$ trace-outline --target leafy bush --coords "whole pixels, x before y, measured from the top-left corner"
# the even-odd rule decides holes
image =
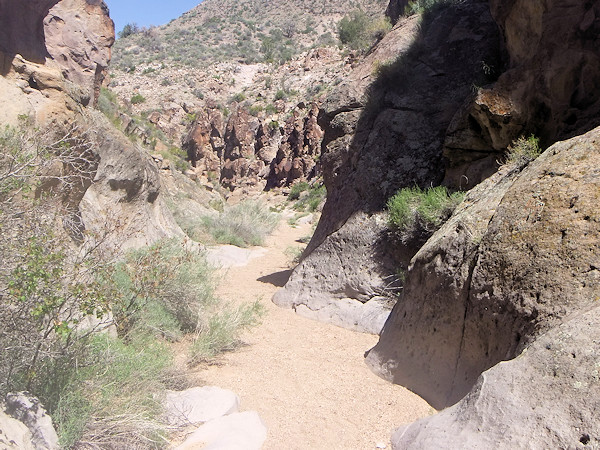
[[[148,326],[148,321],[143,320],[143,314],[147,314],[147,306],[153,303],[160,302],[161,307],[154,313],[165,313],[170,316],[166,323],[175,324],[178,329],[161,330],[155,326],[150,327],[166,335],[175,332],[191,332],[196,330],[201,320],[202,313],[215,302],[214,293],[214,281],[209,267],[203,255],[188,248],[185,242],[174,240],[159,241],[150,247],[130,252],[124,261],[117,265],[109,284],[113,289],[110,295],[114,300],[112,310],[119,335],[124,338],[131,332],[140,332],[143,327]]]
[[[307,189],[303,193],[299,193],[299,198],[293,206],[294,210],[301,211],[315,212],[326,198],[326,187],[321,183],[315,183]],[[301,185],[296,189],[303,189],[304,185],[300,182],[293,186]],[[287,197],[292,201],[294,199]],[[290,196],[293,195],[291,191]]]
[[[307,182],[303,181],[301,182],[295,183],[291,188],[289,193],[288,198],[289,201],[296,200],[300,198],[300,194],[310,188],[310,186]]]
[[[523,168],[541,154],[542,150],[539,145],[539,139],[533,135],[531,135],[527,138],[521,136],[510,145],[507,150],[507,154],[504,163],[505,164],[517,167],[519,169]]]
[[[145,102],[147,100],[139,93],[137,93],[133,95],[130,100],[131,104],[140,104]]]
[[[404,243],[412,239],[418,239],[432,233],[444,223],[464,197],[464,193],[460,192],[449,193],[445,187],[439,186],[423,190],[418,187],[400,189],[387,203],[389,226],[397,232]]]
[[[220,214],[216,216],[204,216],[202,219],[202,226],[218,243],[229,244],[244,247],[258,245],[262,245],[266,236],[270,234],[277,226],[279,219],[277,215],[269,211],[267,207],[261,202],[253,200],[248,200],[227,208]]]
[[[342,44],[356,50],[363,50],[371,46],[375,40],[381,39],[391,28],[391,22],[385,17],[374,19],[370,18],[366,13],[360,10],[357,10],[342,18],[338,24],[338,36]]]

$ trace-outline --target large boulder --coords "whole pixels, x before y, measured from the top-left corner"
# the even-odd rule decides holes
[[[510,442],[514,428],[516,447],[528,436],[541,436],[555,433],[555,440],[541,441],[538,447],[566,442],[574,443],[584,434],[598,437],[597,422],[592,419],[599,391],[596,361],[591,356],[598,342],[594,324],[596,320],[588,311],[597,311],[600,288],[600,245],[597,238],[600,232],[600,217],[597,206],[600,192],[600,127],[585,135],[555,144],[521,172],[508,166],[472,190],[459,210],[423,247],[412,260],[403,296],[395,306],[381,334],[380,341],[368,354],[367,363],[379,374],[416,392],[438,409],[452,405],[468,395],[458,406],[420,428],[412,428],[409,434],[424,436],[434,429],[437,442],[444,442],[436,425],[447,419],[457,428],[479,431],[468,436],[458,433],[455,442],[465,439],[470,444],[459,448],[483,448],[502,432]],[[515,361],[496,365],[520,355]],[[577,390],[585,385],[588,392]]]
[[[516,359],[498,364],[481,375],[473,389],[461,402],[437,414],[401,428],[392,437],[393,449],[430,449],[449,448],[474,450],[485,448],[506,449],[525,448],[535,450],[554,448],[597,448],[600,444],[600,424],[597,419],[600,403],[599,365],[597,358],[600,339],[600,309],[596,307],[576,316],[542,335]]]
[[[37,398],[30,395],[26,392],[19,392],[17,393],[9,393],[6,398],[6,411],[9,415],[23,423],[27,427],[31,434],[31,442],[36,450],[57,450],[59,447],[58,436],[53,426],[51,418],[46,411]],[[25,438],[25,446],[29,440]]]

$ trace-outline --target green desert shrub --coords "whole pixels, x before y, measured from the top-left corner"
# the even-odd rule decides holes
[[[533,135],[526,138],[523,135],[516,140],[508,147],[506,157],[504,163],[505,164],[516,167],[520,169],[524,168],[528,164],[535,159],[541,154],[542,150],[539,145],[539,139]]]
[[[341,19],[338,25],[338,36],[342,44],[356,50],[363,50],[368,48],[377,40],[382,38],[391,28],[390,20],[384,17],[374,19],[370,17],[364,12],[360,10],[357,10]]]
[[[388,219],[390,227],[397,232],[401,240],[405,243],[414,238],[418,239],[428,235],[435,231],[446,221],[463,198],[465,193],[459,192],[450,193],[443,185],[423,190],[419,187],[403,188],[387,201]]]
[[[106,335],[95,335],[89,344],[85,357],[79,361],[78,370],[74,371],[71,379],[53,412],[53,419],[57,427],[62,448],[72,448],[91,444],[96,448],[158,448],[164,446],[166,431],[164,424],[160,424],[161,407],[159,398],[167,387],[166,383],[172,363],[172,354],[165,345],[155,340],[137,340],[127,343]]]
[[[131,104],[140,104],[145,102],[146,100],[144,96],[139,93],[137,93],[133,95],[130,100]]]
[[[213,237],[216,242],[226,244],[230,244],[242,247],[261,245],[264,243],[264,239],[275,229],[279,221],[278,215],[270,211],[266,205],[259,201],[255,200],[246,200],[236,205],[225,208],[223,212],[217,215],[205,216],[202,219],[202,227]]]
[[[297,211],[303,211],[314,212],[318,210],[320,205],[322,204],[326,197],[326,187],[321,183],[315,183],[306,189],[302,189],[305,187],[301,182],[293,186],[301,185],[296,189],[302,190],[298,195],[298,200],[293,204],[293,209]],[[290,196],[293,195],[291,191]]]
[[[293,184],[292,186],[289,193],[288,198],[289,201],[296,200],[300,198],[300,194],[305,191],[309,189],[310,187],[309,183],[308,183],[304,181]]]
[[[192,345],[189,357],[190,363],[193,364],[212,359],[217,355],[226,351],[231,351],[237,348],[241,344],[240,335],[242,331],[258,324],[262,315],[264,314],[264,308],[258,300],[254,302],[236,307],[230,306],[221,310],[213,315],[206,321],[202,324]]]

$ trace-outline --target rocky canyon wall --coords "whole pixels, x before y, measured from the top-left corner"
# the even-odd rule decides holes
[[[3,106],[0,112],[0,123],[19,127],[23,117],[28,117],[36,126],[49,129],[48,134],[69,133],[78,140],[87,142],[80,147],[93,152],[92,177],[75,190],[71,190],[63,203],[71,230],[91,229],[105,232],[108,225],[114,233],[114,241],[125,247],[146,244],[160,238],[181,232],[164,205],[160,196],[159,172],[151,158],[112,127],[102,115],[92,109],[106,75],[115,36],[114,26],[105,3],[100,0],[20,1],[0,0],[0,96]]]
[[[417,185],[424,187],[440,184],[444,176],[442,150],[446,128],[471,92],[473,82],[486,79],[481,67],[481,60],[496,61],[500,60],[500,36],[486,1],[459,2],[437,14],[430,14],[420,23],[417,17],[400,19],[393,29],[324,103],[321,108],[319,122],[324,131],[322,150],[323,175],[328,194],[322,217],[302,261],[294,271],[285,287],[275,295],[274,301],[309,316],[332,321],[342,325],[378,333],[387,310],[384,304],[393,302],[394,294],[402,286],[398,273],[403,271],[421,243],[400,244],[389,235],[385,217],[380,214],[388,198],[402,187]],[[372,308],[378,309],[377,320],[372,321]]]

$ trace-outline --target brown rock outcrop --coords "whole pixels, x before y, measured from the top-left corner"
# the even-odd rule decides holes
[[[221,112],[217,109],[198,110],[197,116],[187,134],[183,139],[182,143],[182,147],[187,153],[189,161],[203,173],[213,172],[216,175],[220,173],[222,163],[224,146],[222,134],[223,124],[223,118]]]
[[[272,162],[267,187],[288,185],[299,179],[308,179],[312,176],[320,154],[320,149],[323,133],[317,122],[319,107],[313,103],[305,117],[301,117],[299,110],[294,110],[292,114],[283,127],[283,136],[276,155]]]
[[[597,238],[600,232],[600,217],[597,206],[600,195],[600,127],[585,135],[555,144],[518,175],[503,170],[474,189],[458,212],[428,242],[413,259],[402,299],[396,304],[376,347],[370,351],[367,361],[378,373],[417,392],[437,408],[453,404],[467,394],[456,406],[399,431],[395,438],[395,448],[485,448],[489,445],[502,448],[574,448],[581,444],[599,445],[600,430],[596,416],[600,397],[597,360],[600,277],[600,245]]]
[[[108,73],[108,67],[111,57],[111,48],[115,39],[114,22],[109,18],[107,5],[101,0],[60,0],[49,12],[44,21],[45,40],[49,55],[59,68],[66,79],[82,87],[91,101],[95,105],[102,85]]]
[[[110,59],[110,47],[114,40],[114,27],[104,3],[98,0],[24,1],[0,0],[0,84],[7,107],[0,112],[0,121],[14,124],[18,115],[30,115],[42,122],[63,118],[96,99]]]
[[[600,1],[565,3],[557,0],[530,2],[523,0],[502,1],[492,0],[490,4],[493,15],[503,33],[505,48],[509,60],[507,69],[494,84],[481,87],[454,118],[448,130],[444,154],[450,160],[445,182],[456,185],[473,186],[495,170],[497,161],[511,142],[521,135],[533,133],[541,137],[543,143],[550,143],[584,133],[600,123]],[[482,60],[482,69],[493,77],[503,69],[488,61]]]

